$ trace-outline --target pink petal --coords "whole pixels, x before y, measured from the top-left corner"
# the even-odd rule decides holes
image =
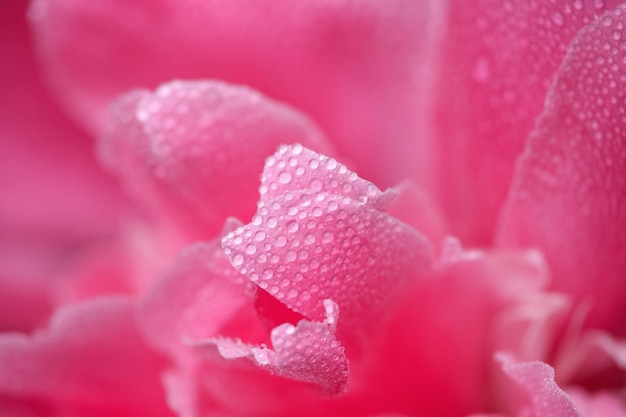
[[[428,242],[416,231],[376,208],[389,198],[373,185],[359,178],[333,159],[328,159],[296,146],[281,148],[274,157],[268,159],[262,180],[260,209],[251,223],[228,234],[222,240],[224,249],[234,267],[253,282],[292,309],[313,320],[319,321],[324,319],[323,299],[331,299],[337,302],[342,312],[342,320],[339,327],[342,338],[345,331],[355,336],[380,321],[386,308],[407,284],[432,265],[432,251]],[[268,201],[264,194],[277,195]]]
[[[584,417],[626,417],[626,405],[622,396],[618,393],[605,392],[593,393],[593,394],[584,392],[581,390],[569,390],[568,393]]]
[[[442,2],[401,0],[356,2],[351,0],[262,1],[246,0],[223,2],[194,1],[182,6],[175,0],[128,2],[120,0],[40,0],[33,3],[32,13],[39,50],[49,76],[64,102],[81,121],[95,129],[105,118],[104,107],[114,96],[137,86],[151,88],[170,79],[221,79],[231,83],[249,85],[270,96],[290,104],[310,115],[336,142],[341,154],[351,156],[363,175],[389,186],[416,171],[427,171],[430,155],[423,142],[425,124],[416,118],[422,116],[433,74],[424,64],[434,55],[433,41],[441,24]]]
[[[52,321],[49,329],[37,333],[32,337],[16,334],[3,334],[0,338],[0,393],[17,398],[33,398],[53,406],[59,414],[100,416],[113,415],[125,416],[138,415],[171,416],[164,402],[164,394],[159,382],[159,376],[167,362],[147,348],[134,325],[133,307],[129,300],[117,298],[99,300],[58,311]]]
[[[228,336],[242,338],[249,342],[262,342],[268,339],[264,334],[264,327],[259,323],[254,304],[254,287],[233,268],[222,251],[218,241],[208,243],[200,243],[184,249],[175,261],[173,266],[165,275],[146,295],[141,303],[139,313],[139,322],[143,331],[155,347],[176,357],[187,354],[189,341],[220,336]]]
[[[501,246],[514,247],[538,246],[549,262],[554,279],[552,288],[572,295],[578,301],[592,305],[586,325],[618,330],[622,334],[626,300],[626,235],[623,231],[626,226],[626,136],[621,132],[626,126],[623,114],[626,82],[619,72],[624,69],[622,43],[619,39],[622,27],[626,22],[626,9],[620,6],[616,11],[605,14],[581,31],[569,48],[567,55],[546,101],[546,108],[529,138],[528,147],[519,163],[514,184],[505,206],[498,232],[498,241]]]
[[[389,206],[386,211],[391,215],[408,224],[421,233],[436,245],[440,244],[448,234],[449,230],[446,219],[440,209],[429,194],[421,187],[412,181],[404,181],[395,187],[398,193],[397,197]]]
[[[219,339],[202,343],[209,346],[214,345],[225,359],[234,359],[247,358],[254,363],[274,374],[299,381],[319,385],[327,395],[336,395],[341,393],[345,390],[348,378],[348,362],[343,348],[334,336],[336,323],[338,316],[337,305],[327,299],[323,304],[327,312],[327,316],[325,322],[313,322],[302,320],[296,326],[286,323],[273,329],[271,335],[273,350],[263,346],[251,346],[235,340]]]
[[[49,291],[54,288],[64,267],[76,252],[114,231],[121,199],[114,183],[97,165],[93,156],[92,142],[61,114],[42,85],[31,48],[31,39],[26,20],[27,1],[10,1],[0,3],[0,63],[0,161],[0,302],[0,329],[30,330],[46,317],[50,308]]]
[[[507,375],[518,384],[520,385],[527,394],[528,402],[528,407],[524,415],[531,417],[582,417],[571,398],[558,386],[554,380],[554,369],[545,363],[537,361],[533,362],[518,362],[508,355],[500,354],[498,358],[502,364],[502,368]]]
[[[367,398],[375,404],[377,400],[411,415],[458,416],[484,409],[489,386],[488,359],[493,354],[491,340],[497,328],[498,318],[533,294],[537,294],[537,279],[541,272],[537,267],[535,258],[526,253],[476,253],[465,251],[459,259],[442,261],[430,279],[419,280],[394,307],[394,312],[377,339],[370,340],[365,370],[360,362],[351,362],[352,385],[370,387]]]
[[[465,1],[453,0],[448,6],[447,24],[449,29],[440,46],[439,77],[434,89],[438,95],[435,107],[435,137],[439,155],[440,195],[444,211],[450,220],[453,233],[469,245],[484,245],[490,243],[497,215],[512,181],[515,161],[522,151],[526,139],[543,107],[546,92],[564,56],[568,44],[580,29],[606,10],[614,9],[621,2],[617,0],[583,1],[560,0],[537,3],[521,0],[504,1],[496,0]]]
[[[177,82],[162,85],[155,92],[135,91],[118,100],[112,111],[112,127],[101,144],[102,158],[110,168],[120,176],[137,198],[163,218],[169,219],[193,237],[213,237],[222,226],[228,215],[249,220],[254,212],[257,197],[258,176],[262,169],[264,160],[281,143],[300,142],[319,150],[329,149],[322,135],[310,120],[284,105],[274,102],[247,88],[231,86],[217,82]]]

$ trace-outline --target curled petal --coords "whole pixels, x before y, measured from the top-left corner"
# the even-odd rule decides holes
[[[338,332],[358,334],[379,321],[388,304],[414,279],[432,264],[432,250],[428,241],[413,229],[375,207],[386,195],[346,170],[342,175],[346,182],[342,183],[328,176],[327,171],[336,169],[340,172],[345,170],[335,162],[314,168],[313,173],[298,170],[310,161],[310,152],[305,153],[297,146],[284,148],[277,153],[290,153],[294,164],[287,164],[281,169],[295,182],[299,175],[310,175],[309,180],[295,186],[294,191],[287,191],[268,201],[262,201],[252,222],[226,235],[222,240],[224,250],[234,267],[253,282],[292,309],[313,320],[323,320],[324,311],[321,307],[323,299],[334,299],[342,310],[342,323]],[[360,188],[366,191],[371,198],[359,194]],[[272,170],[274,162],[270,159],[268,165]],[[343,190],[347,195],[338,194]],[[324,181],[330,184],[325,188]]]
[[[296,326],[286,323],[273,329],[271,335],[272,349],[262,346],[251,346],[235,340],[223,339],[217,339],[203,342],[203,345],[214,345],[223,358],[230,359],[246,358],[254,363],[274,374],[287,378],[319,385],[326,394],[336,395],[341,393],[345,390],[348,378],[348,362],[342,346],[335,338],[335,328],[338,315],[337,305],[329,300],[324,300],[324,307],[327,313],[325,322],[314,322],[302,320]]]
[[[547,258],[553,277],[552,289],[571,294],[576,301],[591,304],[587,325],[616,331],[622,335],[626,301],[626,232],[626,137],[622,132],[626,127],[624,100],[626,96],[626,78],[620,75],[625,71],[623,42],[615,35],[626,22],[626,7],[621,6],[613,12],[607,13],[582,30],[571,45],[546,101],[546,107],[528,141],[528,146],[517,167],[515,180],[503,210],[498,232],[499,245],[509,247],[539,247]]]
[[[254,306],[254,287],[232,267],[223,253],[218,240],[210,243],[200,243],[184,249],[175,261],[173,267],[154,286],[141,301],[139,312],[139,322],[143,331],[156,348],[180,358],[189,352],[185,341],[222,336],[230,336],[242,338],[249,342],[265,342],[264,328],[259,321]]]
[[[112,110],[112,125],[100,144],[102,159],[110,169],[118,174],[133,194],[145,205],[162,218],[173,222],[193,237],[213,237],[219,230],[228,216],[249,220],[254,212],[257,197],[258,174],[262,169],[265,158],[274,152],[279,144],[299,142],[319,150],[328,151],[329,147],[320,132],[310,120],[287,106],[274,102],[247,88],[228,85],[220,82],[206,81],[189,82],[175,81],[161,86],[154,92],[140,90],[129,93],[118,100]]]
[[[260,206],[265,205],[271,200],[292,191],[308,191],[311,197],[319,193],[343,196],[380,210],[384,210],[393,199],[395,193],[391,189],[383,193],[372,183],[361,178],[335,159],[306,148],[300,144],[281,146],[274,155],[267,158],[263,172],[260,190]]]

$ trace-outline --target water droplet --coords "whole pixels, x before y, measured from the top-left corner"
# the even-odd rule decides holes
[[[291,262],[295,261],[297,257],[297,253],[291,250],[287,252],[285,257],[286,261]]]
[[[278,235],[274,240],[274,245],[279,248],[285,246],[287,242],[286,238],[282,235]]]
[[[290,172],[286,171],[281,171],[278,176],[278,181],[282,184],[287,184],[291,182],[292,178],[292,176]]]
[[[337,161],[333,158],[329,158],[326,162],[326,168],[329,170],[334,170],[337,166],[338,165]]]
[[[321,190],[323,185],[321,180],[316,178],[315,178],[310,181],[309,185],[312,191],[316,192]]]
[[[257,249],[256,245],[252,244],[248,244],[245,250],[248,255],[253,255],[256,253]]]
[[[277,226],[278,222],[276,218],[274,217],[269,217],[267,220],[267,226],[270,228],[274,228]]]
[[[293,233],[297,232],[299,228],[299,226],[297,222],[295,221],[289,221],[287,224],[287,228],[288,232]]]
[[[325,231],[322,235],[322,242],[325,243],[329,243],[333,241],[334,237],[331,231]]]
[[[300,144],[295,144],[292,148],[292,153],[295,155],[300,155],[303,151],[303,146]]]
[[[317,169],[319,166],[319,160],[317,159],[311,159],[309,162],[309,167],[312,169]]]
[[[232,262],[234,266],[239,266],[243,264],[244,258],[242,254],[238,253],[234,255],[232,259]]]

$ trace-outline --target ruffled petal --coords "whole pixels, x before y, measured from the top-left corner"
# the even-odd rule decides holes
[[[518,362],[509,355],[501,354],[497,357],[502,364],[502,368],[506,374],[520,386],[527,393],[527,405],[521,415],[533,417],[582,417],[570,396],[557,385],[554,379],[554,369],[545,363],[537,361],[531,362]]]
[[[380,192],[374,185],[359,178],[336,160],[312,153],[298,145],[282,147],[267,161],[261,184],[261,204],[251,223],[228,234],[222,240],[224,250],[234,267],[253,282],[292,309],[313,320],[320,321],[324,319],[323,299],[333,299],[339,306],[343,315],[339,327],[340,338],[349,334],[357,335],[381,321],[384,311],[407,285],[432,265],[432,250],[428,241],[415,230],[376,208],[387,204],[388,194]],[[273,198],[267,199],[263,194],[270,194]]]
[[[105,416],[109,415],[130,416],[143,415],[172,416],[165,403],[163,390],[159,382],[160,374],[166,366],[166,360],[147,348],[135,326],[133,306],[129,300],[120,298],[109,298],[97,300],[57,311],[48,329],[39,332],[31,337],[15,334],[4,334],[0,336],[0,393],[19,399],[31,399],[55,406],[56,410],[72,415]]]
[[[501,246],[514,247],[536,246],[540,248],[548,260],[553,277],[552,288],[572,295],[576,301],[589,304],[591,308],[587,322],[588,326],[597,326],[624,334],[623,324],[626,302],[626,233],[626,137],[622,131],[626,129],[625,106],[626,78],[621,75],[625,69],[624,46],[620,38],[626,19],[626,7],[620,6],[616,11],[605,14],[581,31],[571,45],[546,101],[546,107],[529,139],[528,146],[517,168],[515,181],[504,208],[498,232],[498,241]]]
[[[150,341],[156,348],[184,361],[189,349],[187,344],[192,340],[205,339],[220,336],[241,338],[250,343],[260,343],[268,340],[264,335],[264,328],[259,321],[254,305],[254,287],[232,267],[222,251],[218,240],[210,243],[200,243],[184,249],[179,255],[170,269],[143,298],[139,310],[139,324]]]
[[[257,198],[258,176],[262,170],[264,159],[275,151],[279,144],[299,142],[321,151],[330,151],[327,143],[320,132],[310,120],[284,105],[274,102],[247,88],[207,81],[189,82],[178,81],[162,85],[153,93],[141,90],[127,94],[114,105],[112,113],[113,125],[101,143],[101,156],[107,166],[121,177],[131,192],[161,219],[172,222],[193,238],[213,237],[220,229],[229,215],[249,221],[254,211]]]
[[[439,47],[440,54],[438,78],[433,90],[437,93],[434,120],[434,137],[439,159],[437,177],[441,179],[439,189],[442,207],[450,220],[453,233],[470,246],[490,244],[499,209],[503,202],[512,180],[515,161],[522,152],[527,137],[542,110],[546,92],[565,54],[567,46],[579,30],[606,10],[614,9],[620,0],[584,1],[560,0],[536,3],[525,0],[483,0],[477,1],[451,0],[448,5],[447,25],[448,30]]]
[[[215,346],[224,359],[234,359],[247,358],[255,364],[276,375],[295,380],[319,385],[326,395],[336,395],[345,391],[348,378],[348,362],[343,348],[335,337],[335,331],[338,314],[337,305],[329,300],[325,300],[324,305],[326,312],[326,320],[322,322],[313,322],[302,320],[295,326],[288,323],[278,326],[272,330],[271,337],[272,349],[262,346],[251,346],[236,340],[220,339],[203,342],[201,345]]]

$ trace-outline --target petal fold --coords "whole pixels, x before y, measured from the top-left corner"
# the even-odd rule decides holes
[[[271,341],[273,349],[263,346],[251,346],[236,340],[218,339],[202,342],[203,345],[214,345],[224,359],[234,359],[247,358],[255,364],[274,374],[287,378],[318,385],[322,388],[323,392],[328,395],[336,395],[345,391],[348,378],[348,362],[343,348],[334,336],[338,314],[338,309],[336,303],[326,299],[323,304],[326,311],[326,318],[324,322],[313,322],[305,320],[300,321],[296,326],[286,323],[274,328],[271,333]]]

